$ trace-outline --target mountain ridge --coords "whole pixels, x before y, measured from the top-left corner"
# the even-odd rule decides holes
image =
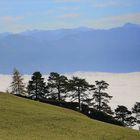
[[[0,34],[0,73],[10,73],[14,67],[18,68],[22,73],[26,73],[30,74],[34,71],[39,70],[43,72],[47,72],[54,71],[63,72],[85,71],[90,71],[113,72],[131,72],[140,71],[140,42],[139,38],[140,34],[140,26],[138,25],[128,23],[124,26],[106,30],[98,30],[83,27],[74,29],[66,29],[43,31],[30,31],[26,33],[11,34],[9,33]]]

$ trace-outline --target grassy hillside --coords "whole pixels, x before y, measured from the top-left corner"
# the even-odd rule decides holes
[[[35,101],[33,101],[25,99],[11,95],[2,93],[0,93],[0,140],[140,140],[140,132],[126,128],[116,126],[97,121],[92,120],[81,114],[77,112],[70,110],[45,104]]]

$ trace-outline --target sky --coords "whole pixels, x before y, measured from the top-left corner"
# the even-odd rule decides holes
[[[44,29],[49,30],[47,29],[69,28],[83,27],[99,28],[105,28],[103,29],[112,28],[117,26],[121,26],[124,24],[129,22],[133,23],[140,24],[140,0],[0,0],[0,32],[19,32],[27,30],[40,29]]]

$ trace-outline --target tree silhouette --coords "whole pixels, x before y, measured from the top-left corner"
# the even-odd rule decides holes
[[[132,111],[135,115],[136,113],[137,123],[139,123],[140,125],[140,102],[136,102],[133,108],[132,107]]]
[[[35,99],[40,99],[45,96],[46,92],[47,94],[47,89],[45,81],[44,83],[44,78],[42,78],[42,74],[39,72],[34,72],[30,81],[29,81],[27,89],[28,89],[28,94],[33,97],[33,95]]]
[[[119,105],[115,110],[115,119],[116,119],[121,122],[126,126],[134,126],[136,122],[136,118],[132,116],[132,112],[127,109],[128,108],[122,105],[121,106]]]
[[[113,97],[107,94],[109,93],[103,92],[108,88],[109,84],[102,80],[103,81],[95,81],[96,85],[95,84],[94,92],[92,100],[93,107],[98,110],[101,111],[105,112],[106,113],[111,114],[113,113],[111,109],[108,104],[110,99]]]
[[[18,70],[16,69],[14,69],[12,79],[11,87],[12,89],[12,93],[15,94],[20,95],[24,95],[24,97],[26,92],[25,89],[25,85],[24,85],[22,76]]]
[[[63,75],[57,74],[59,73],[51,72],[49,77],[48,80],[48,87],[51,97],[55,99],[58,99],[58,101],[64,100],[66,96],[67,89],[66,85],[67,87],[67,77],[66,77]]]
[[[82,79],[77,77],[73,77],[73,78],[69,80],[69,91],[71,91],[72,92],[70,96],[72,99],[72,100],[75,99],[73,100],[78,100],[79,107],[79,111],[81,111],[81,102],[85,102],[88,97],[88,94],[86,92],[89,88],[90,85],[89,84],[85,79]]]

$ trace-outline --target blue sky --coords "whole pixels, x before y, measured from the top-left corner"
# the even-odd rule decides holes
[[[140,24],[140,0],[0,0],[0,32],[18,32],[26,30],[39,29],[46,29],[69,28],[74,28],[83,26],[95,28],[110,28],[123,25],[124,24],[128,22],[139,24]]]

